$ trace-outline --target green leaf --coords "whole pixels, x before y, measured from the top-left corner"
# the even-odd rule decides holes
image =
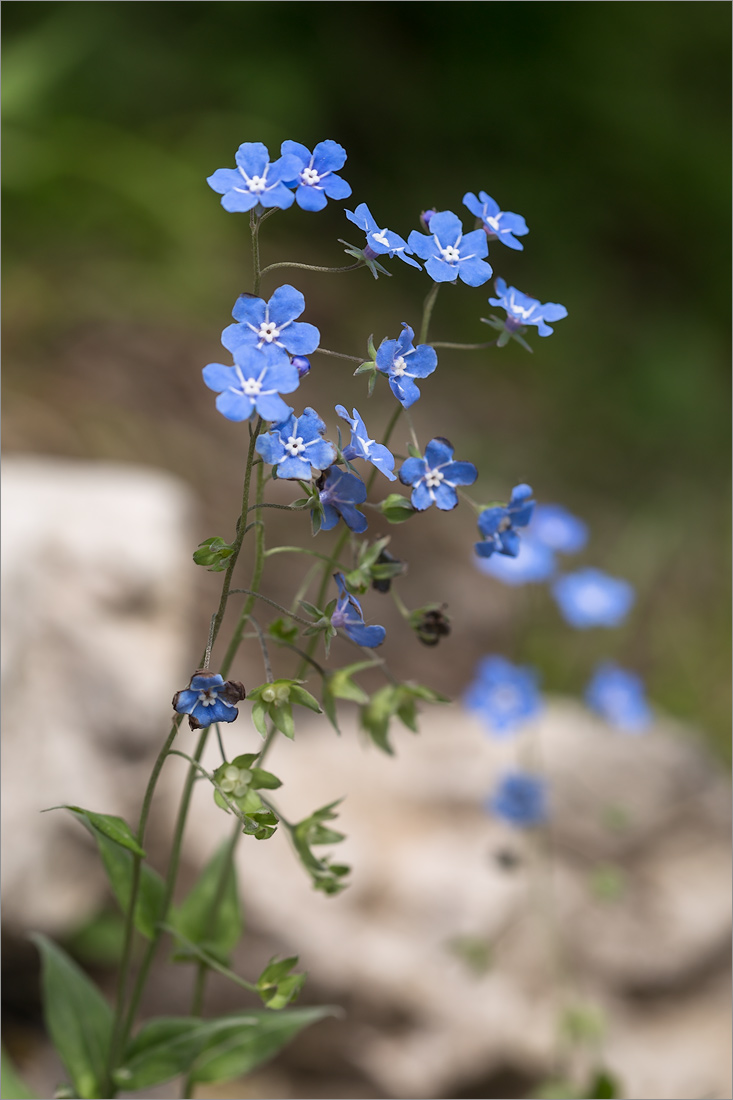
[[[613,1100],[620,1096],[620,1085],[617,1079],[605,1069],[598,1069],[594,1077],[589,1086],[587,1093],[588,1100]]]
[[[253,1069],[273,1056],[305,1027],[327,1016],[336,1014],[337,1010],[330,1007],[315,1006],[276,1012],[265,1010],[254,1011],[246,1015],[220,1018],[218,1032],[210,1038],[204,1049],[198,1056],[191,1070],[192,1083],[198,1083],[222,1081],[250,1073]],[[255,1023],[251,1023],[252,1016],[256,1018]]]
[[[354,683],[352,677],[359,672],[375,666],[375,661],[360,661],[336,670],[327,675],[328,690],[334,698],[349,700],[364,705],[368,702],[369,696],[358,684]]]
[[[286,644],[292,644],[296,641],[298,634],[298,626],[291,620],[283,618],[279,618],[271,622],[268,628],[268,633],[276,642]]]
[[[86,819],[95,830],[140,857],[145,858],[146,853],[140,846],[127,823],[121,817],[93,812],[74,805],[66,805],[52,809],[65,808]]]
[[[158,1018],[145,1023],[126,1049],[122,1065],[114,1074],[114,1079],[119,1088],[131,1091],[150,1088],[181,1074],[186,1074],[211,1036],[210,1032],[199,1018],[178,1017],[174,1018]]]
[[[267,709],[260,699],[253,703],[251,712],[253,724],[262,737],[266,738],[268,733],[266,721]]]
[[[237,888],[236,873],[232,862],[228,844],[224,844],[216,852],[204,869],[190,893],[176,910],[171,913],[170,922],[185,938],[202,947],[218,959],[227,961],[229,953],[239,940],[243,927],[243,923]],[[176,961],[188,961],[190,956],[184,952],[175,954]],[[220,891],[223,874],[227,876],[223,892]],[[213,915],[214,904],[217,911]]]
[[[3,1047],[0,1053],[0,1100],[35,1100],[35,1094],[30,1091],[19,1075]]]
[[[106,1058],[111,1038],[113,1018],[112,1010],[97,988],[70,958],[50,940],[41,934],[32,934],[31,938],[40,951],[42,959],[42,984],[45,1020],[48,1032],[80,1098],[87,1100],[103,1097]]]
[[[380,503],[379,509],[389,523],[396,524],[407,520],[416,513],[409,499],[399,494],[390,494]]]
[[[307,818],[291,827],[290,834],[294,848],[303,866],[312,878],[314,888],[333,895],[346,887],[340,880],[351,871],[347,866],[330,864],[328,858],[320,859],[310,850],[313,845],[339,842],[345,838],[342,834],[325,827],[323,823],[336,817],[334,809],[342,800],[337,800],[316,811]]]
[[[253,768],[251,786],[254,789],[277,789],[282,785],[282,781],[273,774],[265,770],[257,768]]]
[[[258,991],[262,999],[269,1009],[280,1011],[295,999],[305,983],[306,973],[294,974],[289,973],[298,962],[298,957],[294,956],[282,960],[272,959],[258,979],[257,984]]]
[[[220,537],[216,536],[205,540],[199,544],[199,548],[193,554],[193,559],[196,564],[209,567],[209,571],[218,572],[225,570],[234,551],[234,545],[228,543]]]
[[[290,739],[293,739],[295,735],[295,727],[293,717],[292,706],[289,704],[278,706],[271,706],[269,709],[270,716],[277,729]]]
[[[407,444],[408,455],[419,459],[423,457],[418,447],[411,443]]]
[[[292,702],[306,707],[317,713],[321,713],[321,708],[317,700],[310,693],[300,686],[296,684],[290,690]]]

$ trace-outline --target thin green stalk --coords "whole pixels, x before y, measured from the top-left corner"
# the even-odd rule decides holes
[[[313,354],[322,354],[360,363],[364,362],[364,358],[328,350],[319,346]]]
[[[497,340],[493,340],[487,342],[470,344],[466,343],[446,342],[437,342],[433,341],[430,345],[434,348],[439,348],[459,350],[480,350],[497,346]]]
[[[420,331],[419,342],[424,343],[427,341],[430,322],[436,298],[441,284],[434,282],[432,287],[428,293],[424,302],[422,319]]]
[[[310,271],[326,273],[341,273],[351,271],[365,266],[364,262],[360,260],[353,264],[340,267],[330,267],[305,264],[294,262],[280,262],[272,264],[265,268],[261,273],[261,277],[275,270],[285,268],[292,268]]]
[[[326,561],[331,562],[331,558],[327,555],[306,548],[294,546],[277,546],[266,551],[264,556],[269,557],[273,555],[285,552],[297,553],[306,555]]]

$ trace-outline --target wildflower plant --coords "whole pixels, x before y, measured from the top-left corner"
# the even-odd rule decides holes
[[[267,219],[287,210],[334,219],[334,205],[350,197],[351,188],[341,174],[347,158],[342,146],[329,138],[311,147],[287,140],[275,156],[259,141],[240,144],[231,167],[217,169],[207,181],[232,219],[233,233],[249,228],[252,254],[252,284],[237,300],[221,340],[232,361],[203,366],[202,403],[212,390],[217,411],[240,430],[245,452],[240,510],[225,534],[208,537],[193,553],[194,563],[223,577],[199,666],[173,697],[173,720],[155,761],[135,829],[118,817],[72,806],[66,808],[95,838],[124,918],[124,939],[114,1008],[59,947],[39,936],[48,1029],[70,1078],[64,1094],[93,1099],[149,1089],[172,1077],[182,1076],[184,1097],[198,1086],[247,1073],[329,1008],[292,1006],[303,984],[295,956],[268,962],[261,974],[237,974],[229,961],[243,929],[234,857],[238,847],[284,831],[314,889],[333,896],[346,887],[350,869],[330,854],[344,837],[335,827],[339,803],[316,808],[299,822],[288,817],[288,790],[265,765],[276,739],[297,737],[301,715],[321,715],[338,730],[340,706],[357,706],[360,726],[379,749],[391,754],[396,725],[417,731],[420,707],[448,701],[429,685],[404,680],[378,654],[388,631],[380,621],[384,598],[392,598],[402,619],[399,642],[433,647],[449,637],[454,624],[442,603],[407,608],[398,590],[408,564],[399,548],[401,523],[419,524],[425,510],[451,511],[466,501],[478,517],[480,561],[522,560],[521,548],[534,506],[530,486],[519,483],[505,501],[482,501],[467,494],[480,475],[467,446],[454,451],[436,414],[433,435],[421,445],[409,419],[409,407],[428,396],[440,349],[496,348],[534,324],[542,337],[566,311],[561,305],[540,305],[497,279],[496,292],[508,315],[497,338],[479,344],[430,342],[430,324],[442,283],[482,287],[493,277],[487,254],[496,240],[518,251],[527,227],[520,216],[502,212],[485,191],[465,196],[480,225],[467,231],[456,213],[427,211],[406,235],[380,227],[364,201],[344,215],[366,234],[362,247],[346,244],[347,265],[326,268],[282,259],[263,267],[259,251]],[[420,279],[423,268],[431,284],[420,317],[402,321],[402,335],[357,341],[348,355],[322,346],[322,318],[312,315],[301,287],[277,279],[284,268],[304,276],[351,271]],[[497,734],[509,733],[541,708],[536,675],[494,656],[484,661],[465,699]],[[216,802],[230,831],[186,896],[177,891],[183,837],[195,782]],[[160,774],[171,755],[188,762],[168,866],[162,875],[150,865],[145,849],[148,819]],[[379,383],[391,407],[386,424],[364,403],[348,412],[336,379],[330,407],[315,410],[299,392],[306,376],[329,363],[329,357],[351,363],[366,383],[365,402]],[[138,1009],[155,961],[165,946],[194,970],[190,1003],[181,1017],[138,1021]],[[545,812],[544,792],[513,779],[493,803],[505,817],[522,824],[538,824]],[[284,605],[269,596],[267,571],[283,554],[308,556],[314,566]],[[206,982],[212,969],[251,995],[242,1009],[215,1020],[202,1015]],[[240,648],[246,638],[259,644],[264,680],[241,683]],[[292,545],[268,545],[268,510],[289,511]],[[217,743],[222,762],[211,772],[201,762],[209,739]],[[395,430],[404,417],[412,440],[400,455]],[[227,608],[236,607],[232,633],[222,638]],[[198,738],[192,747],[180,733],[184,717]],[[395,527],[394,545],[383,533],[384,525]],[[333,411],[349,430],[344,441]],[[285,482],[271,500],[274,482]]]

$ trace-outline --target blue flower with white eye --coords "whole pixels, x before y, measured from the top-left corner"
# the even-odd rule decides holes
[[[319,330],[314,325],[294,320],[305,310],[305,300],[303,294],[291,285],[286,284],[278,288],[267,302],[252,295],[243,294],[237,300],[231,313],[238,323],[230,325],[223,331],[221,340],[224,347],[234,354],[243,348],[257,349],[270,362],[289,360],[290,356],[306,356],[317,349],[320,338]]]
[[[637,674],[626,670],[611,662],[604,662],[597,667],[593,676],[585,691],[585,697],[587,704],[610,724],[626,732],[635,733],[641,732],[649,726],[652,720],[652,713],[646,699],[643,681]]]
[[[246,142],[241,145],[235,155],[236,169],[221,168],[206,179],[210,187],[216,192],[222,195],[221,204],[228,212],[240,212],[249,211],[259,204],[267,208],[278,207],[284,210],[292,205],[295,197],[283,181],[295,176],[299,169],[299,160],[290,156],[281,156],[277,161],[270,163],[267,147],[262,142]]]
[[[543,823],[548,817],[547,794],[547,785],[545,780],[528,772],[514,771],[503,776],[486,802],[486,809],[501,819],[516,827],[532,827]]]
[[[442,510],[450,510],[456,507],[458,503],[457,486],[473,484],[477,477],[477,470],[474,464],[464,461],[453,461],[454,448],[449,441],[441,437],[436,437],[427,444],[424,458],[410,457],[403,464],[399,472],[400,481],[406,485],[412,485],[411,502],[414,508],[419,511],[425,510],[433,504]]]
[[[512,287],[508,287],[504,279],[498,277],[495,284],[498,297],[487,299],[491,305],[502,307],[506,310],[507,315],[504,325],[506,331],[511,334],[523,331],[528,326],[537,325],[539,337],[549,336],[555,330],[546,322],[559,320],[567,317],[567,308],[557,303],[542,303]]]
[[[529,528],[529,534],[552,551],[570,554],[576,553],[583,549],[587,542],[588,530],[586,523],[573,515],[562,506],[554,504],[538,504],[535,509]]]
[[[343,629],[349,638],[360,646],[371,648],[381,645],[385,638],[386,632],[385,627],[378,625],[365,626],[361,605],[358,600],[347,591],[343,574],[338,572],[334,576],[339,592],[339,598],[331,618],[332,625],[337,628]]]
[[[516,237],[526,235],[529,231],[524,218],[516,213],[501,211],[498,203],[482,190],[477,197],[474,193],[466,193],[463,198],[463,203],[476,217],[482,221],[484,231],[489,239],[497,239],[510,248],[516,250],[523,250],[524,246]]]
[[[553,552],[547,547],[533,538],[530,533],[522,537],[517,556],[511,557],[501,554],[495,554],[488,558],[477,556],[474,560],[479,570],[509,586],[519,586],[529,583],[540,583],[549,579],[555,571],[555,560]]]
[[[357,476],[341,469],[333,465],[328,472],[319,493],[320,501],[323,508],[323,517],[321,523],[321,530],[330,530],[338,523],[339,517],[343,518],[347,526],[356,533],[363,533],[368,527],[366,516],[357,509],[356,505],[364,503],[367,497],[367,491],[364,482]]]
[[[435,282],[452,282],[459,278],[469,286],[480,286],[492,276],[492,268],[484,259],[488,254],[488,245],[485,231],[478,229],[464,234],[460,219],[451,211],[443,211],[432,215],[429,222],[429,236],[413,230],[408,237],[408,245],[426,262],[425,266],[428,273]]]
[[[211,674],[203,670],[194,674],[187,689],[177,692],[172,701],[175,712],[189,716],[189,724],[192,729],[201,729],[214,723],[232,722],[238,718],[237,703],[245,697],[245,691],[241,682],[225,681],[220,674]]]
[[[298,371],[286,356],[284,360],[271,362],[257,350],[243,346],[234,355],[235,363],[232,367],[217,363],[212,363],[203,368],[203,376],[206,386],[218,393],[216,408],[229,420],[242,421],[250,418],[255,411],[265,420],[278,421],[287,417],[291,407],[278,395],[293,392],[299,385]]]
[[[617,627],[625,619],[635,600],[634,588],[627,581],[612,577],[596,568],[587,568],[560,577],[552,586],[552,593],[565,620],[573,627],[583,629],[599,626],[606,627]]]
[[[422,379],[433,373],[437,365],[437,354],[433,348],[425,344],[413,346],[414,332],[410,326],[402,322],[403,331],[397,339],[386,339],[381,342],[376,354],[376,367],[382,373],[387,375],[391,389],[404,408],[408,408],[420,398],[420,391],[415,383],[415,379]]]
[[[307,211],[320,211],[326,206],[328,198],[335,199],[345,199],[351,195],[351,186],[335,173],[343,166],[348,156],[341,145],[330,139],[317,143],[312,154],[304,145],[294,141],[284,141],[281,146],[281,154],[297,164],[296,171],[284,178],[289,187],[296,187],[295,199],[300,208]]]
[[[387,229],[380,228],[365,203],[360,203],[353,212],[345,210],[346,217],[366,233],[366,246],[363,254],[369,259],[373,259],[380,255],[387,255],[391,258],[396,255],[407,264],[420,269],[420,264],[411,257],[412,251],[407,242],[397,234]]]
[[[391,481],[396,480],[396,476],[393,472],[395,460],[392,454],[387,447],[370,438],[363,420],[355,407],[351,418],[343,405],[336,405],[335,410],[340,417],[348,422],[351,428],[351,441],[343,451],[344,458],[350,461],[355,458],[359,458],[371,463]]]
[[[500,656],[487,656],[479,662],[474,680],[468,688],[463,699],[464,705],[486,723],[493,733],[500,736],[514,732],[517,728],[536,715],[541,710],[541,697],[537,684],[537,675],[533,669],[515,665]]]
[[[483,510],[478,517],[478,527],[485,540],[475,545],[476,553],[483,558],[490,558],[495,552],[512,557],[516,557],[520,547],[520,538],[516,531],[516,527],[523,527],[529,524],[535,506],[531,486],[521,483],[513,488],[510,500],[506,506],[496,506]]]
[[[301,417],[295,417],[291,408],[289,416],[266,433],[259,436],[255,445],[257,451],[266,463],[277,467],[276,474],[279,479],[311,479],[313,469],[320,471],[326,469],[335,461],[336,451],[333,445],[321,437],[326,426],[312,407],[306,407]]]

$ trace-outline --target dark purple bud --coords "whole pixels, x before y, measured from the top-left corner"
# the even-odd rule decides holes
[[[296,368],[300,379],[304,378],[311,371],[311,364],[309,359],[303,356],[294,356],[291,361]]]
[[[421,213],[420,218],[421,223],[425,230],[429,232],[429,224],[434,214],[437,213],[437,208],[432,208]]]

